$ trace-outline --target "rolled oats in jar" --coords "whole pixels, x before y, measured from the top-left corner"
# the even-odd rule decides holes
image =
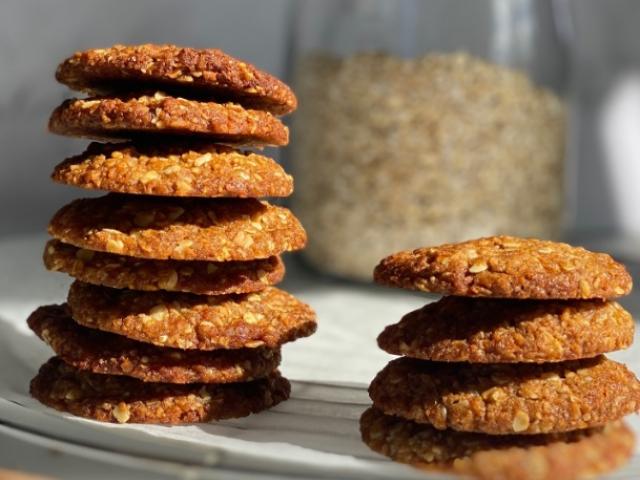
[[[318,269],[344,277],[368,281],[375,263],[390,252],[496,234],[557,238],[562,228],[564,201],[565,108],[557,93],[533,80],[523,69],[506,66],[461,50],[446,53],[432,52],[411,57],[389,53],[358,51],[340,55],[321,49],[311,49],[298,56],[293,75],[300,108],[293,121],[290,167],[297,181],[292,207],[308,230],[309,244],[304,253],[307,262]]]

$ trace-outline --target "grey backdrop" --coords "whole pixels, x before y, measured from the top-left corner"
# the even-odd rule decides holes
[[[35,231],[43,231],[49,217],[61,205],[82,192],[50,183],[48,176],[53,165],[66,156],[79,152],[87,142],[58,137],[46,133],[45,128],[49,111],[71,93],[53,80],[53,72],[58,62],[76,50],[118,43],[167,42],[197,46],[216,46],[281,76],[285,76],[289,26],[294,0],[141,0],[119,1],[79,0],[3,0],[0,4],[0,141],[2,156],[0,160],[0,236]],[[600,140],[599,113],[612,85],[626,72],[638,71],[640,52],[635,32],[640,20],[640,2],[633,0],[575,0],[571,3],[575,16],[575,71],[573,87],[574,132],[571,155],[576,162],[578,190],[575,215],[577,229],[593,231],[622,229],[638,231],[638,226],[626,224],[618,213],[620,203],[606,150]],[[630,151],[629,162],[640,162]],[[637,175],[637,171],[630,170],[628,175]]]
[[[0,235],[38,231],[43,231],[50,216],[69,199],[87,194],[81,191],[51,183],[49,176],[53,166],[67,156],[80,152],[88,142],[47,134],[46,125],[50,111],[65,98],[74,94],[55,81],[53,76],[57,63],[76,50],[119,43],[174,43],[200,47],[215,46],[254,63],[279,75],[284,72],[289,9],[289,0],[229,0],[225,1],[187,0],[170,1],[166,0],[105,1],[93,0],[1,0],[0,5]]]

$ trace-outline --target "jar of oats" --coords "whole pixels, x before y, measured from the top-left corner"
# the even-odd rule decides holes
[[[397,250],[497,234],[554,238],[562,233],[564,210],[566,113],[564,104],[565,52],[556,22],[560,16],[552,0],[476,0],[470,3],[447,0],[314,0],[298,2],[293,45],[292,76],[300,107],[293,120],[288,162],[297,182],[292,207],[309,232],[309,244],[304,253],[307,263],[325,272],[368,282],[379,259]]]

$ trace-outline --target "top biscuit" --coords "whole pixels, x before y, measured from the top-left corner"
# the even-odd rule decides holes
[[[494,236],[459,243],[399,252],[384,258],[374,270],[374,279],[377,283],[409,289],[458,296],[533,299],[606,299],[615,298],[628,294],[632,287],[632,279],[623,265],[615,261],[607,254],[593,252],[563,243],[506,236]]]
[[[603,427],[552,434],[528,435],[492,435],[436,429],[427,424],[420,424],[394,416],[386,415],[376,408],[370,408],[362,415],[360,423],[363,441],[373,450],[395,460],[431,472],[437,470],[479,480],[513,479],[524,480],[545,480],[593,478],[597,475],[621,466],[633,455],[635,442],[632,430],[625,423],[615,422]]]
[[[155,45],[148,44],[135,46],[116,45],[103,49],[93,49],[76,53],[62,62],[56,72],[56,80],[75,90],[98,92],[155,87],[189,96],[189,94],[221,100],[237,102],[245,106],[269,111],[276,114],[285,114],[294,111],[297,106],[296,97],[288,86],[276,78],[250,64],[235,58],[217,49],[205,49],[185,48],[172,45]]]

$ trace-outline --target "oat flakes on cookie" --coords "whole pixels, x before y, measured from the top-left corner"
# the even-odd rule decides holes
[[[290,88],[280,80],[248,63],[235,58],[217,49],[200,49],[167,45],[144,44],[135,46],[117,45],[108,48],[94,49],[78,52],[61,63],[56,72],[56,79],[74,89],[88,91],[107,92],[117,90],[137,90],[155,87],[175,91],[186,96],[197,95],[222,100],[230,100],[252,108],[267,110],[277,114],[291,113],[297,106],[297,100]]]
[[[430,426],[387,415],[375,408],[369,408],[362,416],[360,422],[363,441],[373,450],[396,461],[429,471],[437,470],[484,480],[507,479],[530,480],[573,480],[598,475],[616,469],[628,461],[634,452],[634,436],[630,428],[621,422],[611,423],[603,427],[555,434],[531,435],[491,435],[436,429]]]
[[[265,111],[246,109],[234,103],[203,102],[168,96],[160,92],[153,94],[131,94],[119,97],[95,97],[65,100],[52,114],[49,121],[49,131],[61,135],[99,139],[128,139],[151,135],[183,136],[187,135],[221,143],[252,145],[269,145],[278,146],[287,145],[289,134],[287,127],[276,117]]]
[[[204,350],[265,347],[276,348],[282,344],[314,333],[316,329],[315,314],[311,308],[283,290],[272,287],[251,294],[211,296],[159,291],[155,292],[144,292],[100,287],[75,281],[69,289],[68,303],[73,319],[84,326],[125,336],[135,340],[166,347]]]
[[[191,141],[167,142],[160,143],[131,143],[109,144],[91,143],[84,153],[70,158],[56,166],[52,176],[55,181],[87,189],[93,189],[132,194],[191,197],[233,197],[237,198],[286,197],[293,192],[293,180],[273,159],[251,152],[243,152],[215,144]]]
[[[284,263],[278,255],[259,260],[214,262],[190,260],[151,260],[84,249],[55,240],[50,240],[45,247],[43,258],[47,270],[65,272],[83,282],[115,288],[149,291],[162,290],[183,292],[207,295],[219,295],[256,292],[281,281],[285,272]]]
[[[243,417],[271,408],[289,397],[290,383],[276,371],[265,378],[248,382],[225,384],[175,384],[146,382],[130,377],[97,374],[76,369],[66,364],[60,358],[54,357],[42,366],[30,386],[31,395],[47,406],[82,417],[113,423],[151,423],[180,424]]]
[[[634,322],[632,316],[616,302],[588,301],[542,301],[472,298],[449,296],[427,305],[404,316],[400,322],[389,326],[378,336],[378,346],[389,353],[433,361],[485,363],[518,362],[554,362],[592,357],[608,352],[624,349],[630,346],[634,337]]]
[[[288,209],[253,199],[207,199],[164,197],[144,197],[119,194],[110,194],[99,198],[75,200],[58,211],[50,222],[49,233],[63,242],[82,248],[141,258],[154,259],[225,261],[241,261],[267,258],[284,252],[303,248],[306,243],[306,233],[297,219]]]
[[[66,363],[80,370],[87,370],[98,374],[121,375],[137,378],[146,382],[182,383],[227,383],[244,382],[266,377],[277,368],[280,362],[280,350],[264,348],[204,351],[163,348],[129,339],[125,337],[84,327],[73,321],[66,305],[47,305],[39,308],[30,315],[27,321],[30,328]]]
[[[374,379],[369,390],[374,406],[389,415],[395,415],[420,423],[428,423],[436,428],[492,434],[531,434],[561,432],[598,426],[617,420],[640,409],[640,383],[626,366],[601,356],[590,359],[557,363],[535,364],[462,364],[423,361],[402,357],[389,363]]]
[[[533,239],[527,239],[505,236],[495,236],[459,243],[404,251],[385,257],[375,269],[374,281],[386,285],[449,295],[529,299],[606,299],[615,298],[628,294],[632,287],[632,279],[624,266],[603,253],[597,253],[562,243]]]

